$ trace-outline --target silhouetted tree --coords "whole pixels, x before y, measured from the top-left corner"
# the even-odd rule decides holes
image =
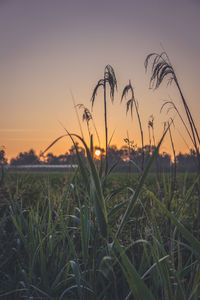
[[[75,143],[76,147],[75,149],[75,147],[73,144],[69,150],[69,155],[67,157],[67,162],[71,164],[77,163],[77,155],[76,148],[78,149],[79,154],[83,161],[85,161],[85,149],[81,147],[80,147],[78,142]]]
[[[12,158],[10,164],[13,165],[22,165],[39,164],[40,162],[39,157],[36,155],[34,150],[32,149],[30,150],[28,151],[30,152],[22,152],[24,153],[20,152],[19,154],[16,158]]]
[[[49,164],[56,165],[54,164],[59,164],[59,161],[57,156],[53,155],[53,153],[48,153],[46,156],[46,163]]]
[[[108,152],[108,161],[110,165],[112,165],[116,163],[116,162],[120,162],[121,160],[120,152],[116,146],[114,145],[113,145],[109,147]]]
[[[7,158],[5,156],[5,150],[2,148],[0,151],[0,165],[2,165],[2,166],[7,164]]]
[[[184,171],[192,172],[196,172],[198,167],[195,160],[196,158],[196,152],[194,150],[190,150],[190,151],[189,155],[188,153],[184,154],[180,153],[176,156],[177,164],[177,170],[180,172],[186,172]]]

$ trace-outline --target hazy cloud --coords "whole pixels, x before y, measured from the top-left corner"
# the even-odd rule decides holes
[[[2,128],[4,129],[0,129],[0,132],[35,132],[40,130],[37,129],[31,129],[17,128]]]

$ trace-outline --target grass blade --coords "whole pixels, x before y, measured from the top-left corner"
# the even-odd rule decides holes
[[[120,253],[121,261],[120,262],[115,252],[114,254],[125,276],[133,295],[135,299],[146,300],[146,299],[151,300],[155,299],[154,298],[150,290],[143,281],[133,265],[130,261],[124,250],[121,246],[116,238],[114,240],[116,248],[119,252]]]

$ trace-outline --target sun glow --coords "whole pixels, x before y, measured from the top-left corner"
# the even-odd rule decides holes
[[[98,148],[95,152],[95,156],[99,157],[101,154],[101,152]]]

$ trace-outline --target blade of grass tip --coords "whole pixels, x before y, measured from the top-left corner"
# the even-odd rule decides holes
[[[130,160],[130,163],[133,164],[133,167],[134,165],[141,174],[142,170],[133,160],[132,160]]]
[[[80,218],[76,217],[78,216],[73,215],[69,215],[70,218],[79,226],[80,226]]]
[[[126,200],[115,206],[109,211],[108,215],[109,219],[116,215],[130,200],[131,199],[126,199]]]
[[[99,172],[100,174],[100,176],[103,188],[106,184],[106,182],[108,177],[113,171],[117,166],[119,164],[120,160],[119,160],[115,162],[108,171],[107,174],[106,173],[102,179],[102,176],[103,174]]]
[[[108,172],[105,177],[105,178],[109,177],[107,176],[112,173],[112,171],[116,168],[120,161],[120,158],[118,161],[114,163],[108,171]]]
[[[105,201],[108,202],[115,196],[119,194],[121,194],[119,193],[125,190],[126,190],[127,187],[125,186],[121,186],[123,187],[120,187],[110,191],[110,193],[106,196]]]
[[[68,261],[61,269],[57,275],[53,283],[52,284],[51,288],[54,289],[56,289],[59,285],[60,287],[60,285],[62,281],[62,276],[65,271],[65,278],[68,278],[68,274],[70,269],[70,265]]]
[[[39,155],[41,156],[45,155],[43,154],[45,153],[58,141],[64,137],[68,136],[66,135],[67,134],[63,135],[57,138]]]
[[[120,225],[117,231],[116,236],[117,238],[118,236],[125,224],[132,211],[134,205],[140,193],[145,180],[148,174],[154,160],[158,152],[161,145],[168,130],[171,125],[171,123],[170,123],[165,131],[162,136],[153,154],[149,160],[149,161],[145,169],[138,185],[133,196],[132,197],[131,201],[123,217]]]
[[[121,261],[119,261],[119,259],[114,251],[113,252],[113,253],[121,268],[128,283],[130,289],[135,299],[146,300],[146,299],[150,300],[154,300],[154,296],[153,296],[151,291],[140,277],[140,276],[133,265],[131,263],[129,259],[124,250],[115,237],[114,239],[115,245],[120,255],[121,259]]]
[[[108,146],[110,146],[110,144],[114,135],[114,134],[116,130],[116,127],[113,131],[113,132],[108,143]]]
[[[101,145],[99,135],[93,118],[92,116],[92,120],[93,124],[96,134],[98,140],[99,146],[101,149]]]
[[[163,257],[158,260],[159,261],[155,263],[142,275],[141,279],[144,279],[157,265],[159,263],[168,258],[169,258],[169,255],[167,255]]]

